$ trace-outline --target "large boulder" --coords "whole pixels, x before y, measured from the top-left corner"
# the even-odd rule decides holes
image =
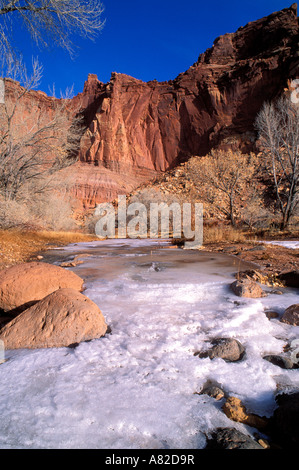
[[[107,330],[107,326],[104,318],[98,306],[88,298],[76,290],[68,288],[64,288],[55,291],[19,315],[2,329],[0,333],[0,338],[4,343],[5,349],[12,349],[27,348],[32,349],[39,348],[62,347],[73,345],[80,342],[94,339],[103,336]]]
[[[58,266],[41,262],[30,262],[13,266],[0,271],[0,309],[7,311],[22,307],[26,307],[34,302],[42,299],[49,294],[61,288],[71,288],[82,292],[84,281],[74,273]]]
[[[285,310],[281,319],[282,322],[288,324],[295,326],[299,326],[299,304],[293,304]]]

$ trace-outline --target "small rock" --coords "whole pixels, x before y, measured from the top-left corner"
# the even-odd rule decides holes
[[[59,265],[62,267],[76,267],[78,265],[82,264],[84,261],[80,259],[82,255],[78,255],[73,258],[74,259],[64,261]],[[86,255],[87,254],[83,255],[86,256]]]
[[[261,438],[257,440],[258,444],[259,444],[265,449],[270,449],[270,445],[268,441],[264,439]]]
[[[222,409],[227,417],[232,420],[238,422],[244,423],[246,420],[248,416],[246,412],[245,408],[242,404],[240,399],[237,398],[232,396],[228,398],[222,407]]]
[[[211,359],[217,358],[221,358],[229,362],[234,362],[238,361],[242,359],[245,353],[245,349],[241,343],[237,340],[232,338],[217,338],[212,341],[212,348],[207,351],[194,353],[202,358],[208,357]]]
[[[279,313],[275,311],[269,310],[270,311],[265,311],[265,314],[269,320],[272,319],[278,318],[279,317]]]
[[[211,384],[206,384],[208,385],[204,386],[200,393],[201,394],[205,394],[213,398],[218,401],[222,399],[224,397],[224,393],[222,389],[219,387],[215,385]]]
[[[254,427],[258,429],[263,430],[267,428],[268,424],[268,419],[264,417],[261,417],[255,414],[251,413],[247,413],[245,406],[242,404],[241,400],[236,397],[229,397],[224,404],[222,408],[227,417],[232,420],[238,422]]]
[[[256,246],[247,250],[248,251],[264,251],[266,247],[263,245],[259,245],[257,246]]]
[[[282,319],[281,317],[281,322],[291,325],[295,326],[299,326],[299,304],[294,304],[287,308],[283,314]]]
[[[222,251],[225,252],[229,252],[227,253],[234,252],[238,251],[238,248],[235,246],[226,246],[228,247],[223,247]]]
[[[69,261],[63,262],[59,265],[62,267],[76,267],[78,265],[83,263],[83,261],[82,260],[79,260],[75,261]]]
[[[293,369],[294,367],[293,361],[290,358],[278,355],[267,355],[262,358],[277,366],[284,369]]]
[[[206,449],[262,449],[264,448],[249,436],[243,433],[234,428],[218,428],[212,435],[207,444]]]
[[[231,289],[237,296],[249,298],[256,298],[265,297],[266,295],[260,286],[255,282],[251,280],[247,279],[240,279],[242,280],[237,280],[232,283],[230,287],[231,287]]]
[[[275,289],[276,290],[272,290],[268,293],[270,294],[279,295],[283,295],[283,292],[279,290]]]

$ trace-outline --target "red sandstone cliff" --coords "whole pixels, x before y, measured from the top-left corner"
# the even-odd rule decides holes
[[[83,92],[72,99],[71,108],[77,111],[82,109],[87,129],[81,140],[79,162],[65,172],[72,180],[74,194],[87,207],[103,201],[113,199],[119,194],[124,194],[145,181],[187,159],[192,155],[204,155],[214,146],[236,146],[246,150],[254,148],[255,136],[253,122],[264,101],[274,99],[287,86],[292,78],[299,77],[299,58],[297,4],[242,27],[235,33],[226,34],[216,39],[212,47],[198,57],[198,61],[174,80],[160,83],[156,81],[144,82],[123,74],[113,73],[110,82],[106,84],[99,81],[95,75],[90,75],[85,83]]]

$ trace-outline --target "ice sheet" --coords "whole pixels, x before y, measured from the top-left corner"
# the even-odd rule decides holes
[[[218,426],[233,426],[249,434],[256,430],[230,421],[221,410],[223,401],[217,402],[208,396],[197,394],[208,379],[219,383],[227,394],[239,397],[250,411],[270,417],[275,407],[274,395],[279,387],[299,387],[298,370],[283,370],[262,359],[263,354],[281,353],[286,342],[298,337],[299,329],[274,320],[269,321],[264,312],[265,308],[275,308],[281,315],[285,308],[298,301],[298,290],[286,288],[283,296],[273,294],[261,299],[240,299],[230,292],[229,285],[234,279],[234,274],[239,268],[239,260],[229,256],[175,249],[163,249],[147,240],[82,244],[63,249],[64,256],[85,252],[85,263],[71,269],[86,280],[85,294],[99,305],[112,332],[103,338],[80,344],[77,348],[6,351],[7,362],[0,366],[0,405],[1,423],[0,448],[51,448],[156,449],[205,448],[207,435]],[[246,355],[240,363],[228,363],[220,359],[201,359],[193,353],[208,348],[212,339],[221,336],[237,338],[246,348]]]

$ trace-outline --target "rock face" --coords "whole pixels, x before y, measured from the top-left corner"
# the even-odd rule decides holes
[[[9,311],[19,308],[25,309],[28,304],[42,299],[49,294],[61,288],[71,288],[81,292],[84,281],[74,273],[58,266],[40,262],[31,262],[13,266],[0,271],[0,310]]]
[[[90,75],[85,83],[83,92],[72,99],[70,110],[83,112],[87,129],[82,137],[78,163],[66,170],[63,177],[71,181],[74,195],[88,208],[97,203],[114,199],[119,194],[126,194],[143,182],[189,158],[193,155],[203,156],[213,147],[236,147],[246,151],[254,149],[256,139],[253,122],[264,101],[273,99],[289,86],[291,78],[296,78],[298,71],[298,30],[297,5],[292,6],[240,28],[234,33],[229,33],[216,39],[213,46],[200,56],[190,68],[173,80],[166,82],[151,81],[146,83],[126,75],[113,73],[108,84],[101,83],[95,75]],[[46,97],[40,96],[41,109],[46,109],[49,105]],[[36,91],[33,97],[38,98]]]
[[[79,292],[73,289],[66,288],[57,290],[23,312],[17,317],[5,326],[1,331],[0,337],[4,342],[6,349],[31,348],[29,349],[42,348],[64,347],[103,336],[107,330],[107,326],[100,310],[96,304]]]

